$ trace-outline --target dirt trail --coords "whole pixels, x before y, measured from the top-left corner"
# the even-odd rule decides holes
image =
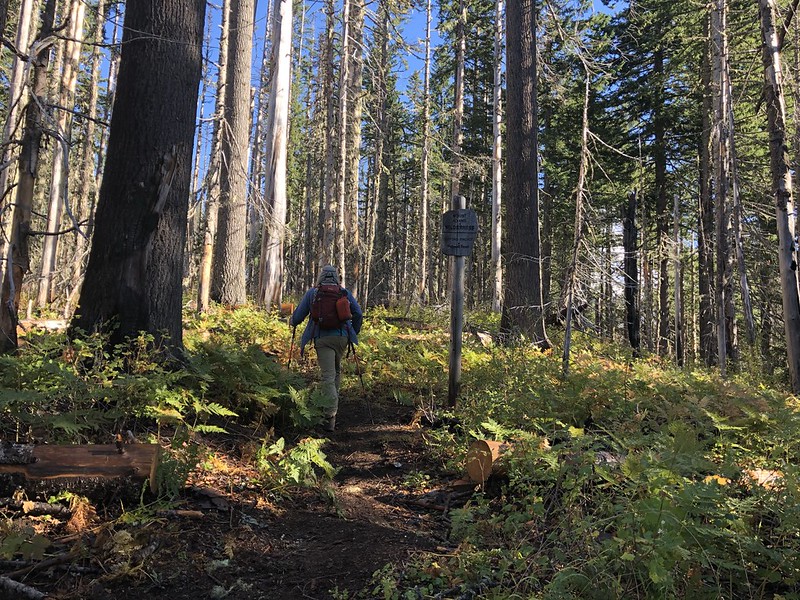
[[[373,573],[389,562],[405,561],[416,552],[435,550],[446,545],[446,521],[441,512],[417,506],[404,482],[415,472],[434,472],[434,465],[425,464],[421,429],[410,425],[414,409],[396,404],[367,405],[360,401],[342,402],[336,430],[323,450],[338,471],[333,483],[335,503],[310,490],[292,498],[290,505],[266,503],[239,453],[242,443],[222,442],[215,467],[195,478],[193,491],[187,492],[183,509],[203,511],[203,518],[165,518],[109,527],[82,536],[80,560],[73,561],[71,571],[66,566],[30,574],[24,582],[54,598],[91,600],[152,599],[325,599],[334,597],[332,591],[359,591],[369,584]],[[52,548],[53,554],[76,548],[73,543]],[[103,507],[98,506],[99,520],[103,522]]]

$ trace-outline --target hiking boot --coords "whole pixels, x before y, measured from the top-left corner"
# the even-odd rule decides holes
[[[332,416],[323,420],[322,425],[322,429],[327,432],[331,432],[335,431],[336,416]]]

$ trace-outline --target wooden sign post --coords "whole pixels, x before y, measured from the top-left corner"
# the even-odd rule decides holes
[[[466,199],[462,196],[455,196],[452,201],[452,209],[443,215],[442,230],[442,253],[451,256],[452,287],[451,294],[451,335],[449,355],[448,400],[449,407],[454,407],[460,390],[462,337],[464,301],[465,258],[471,254],[478,228],[476,212],[466,208]]]

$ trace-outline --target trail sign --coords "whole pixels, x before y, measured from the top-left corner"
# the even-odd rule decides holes
[[[460,208],[450,210],[443,214],[441,249],[444,255],[461,256],[467,256],[471,254],[473,245],[477,235],[478,227],[477,215],[473,209]]]

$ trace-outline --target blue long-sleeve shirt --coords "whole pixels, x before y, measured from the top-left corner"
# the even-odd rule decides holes
[[[355,298],[349,290],[343,288],[349,301],[352,319],[335,329],[320,329],[318,324],[309,319],[303,332],[300,345],[302,351],[308,342],[319,337],[338,335],[347,336],[352,343],[358,343],[358,333],[360,332],[363,320],[363,314],[361,308]],[[294,327],[302,323],[310,313],[312,303],[318,288],[314,287],[307,291],[293,313],[289,324]]]

